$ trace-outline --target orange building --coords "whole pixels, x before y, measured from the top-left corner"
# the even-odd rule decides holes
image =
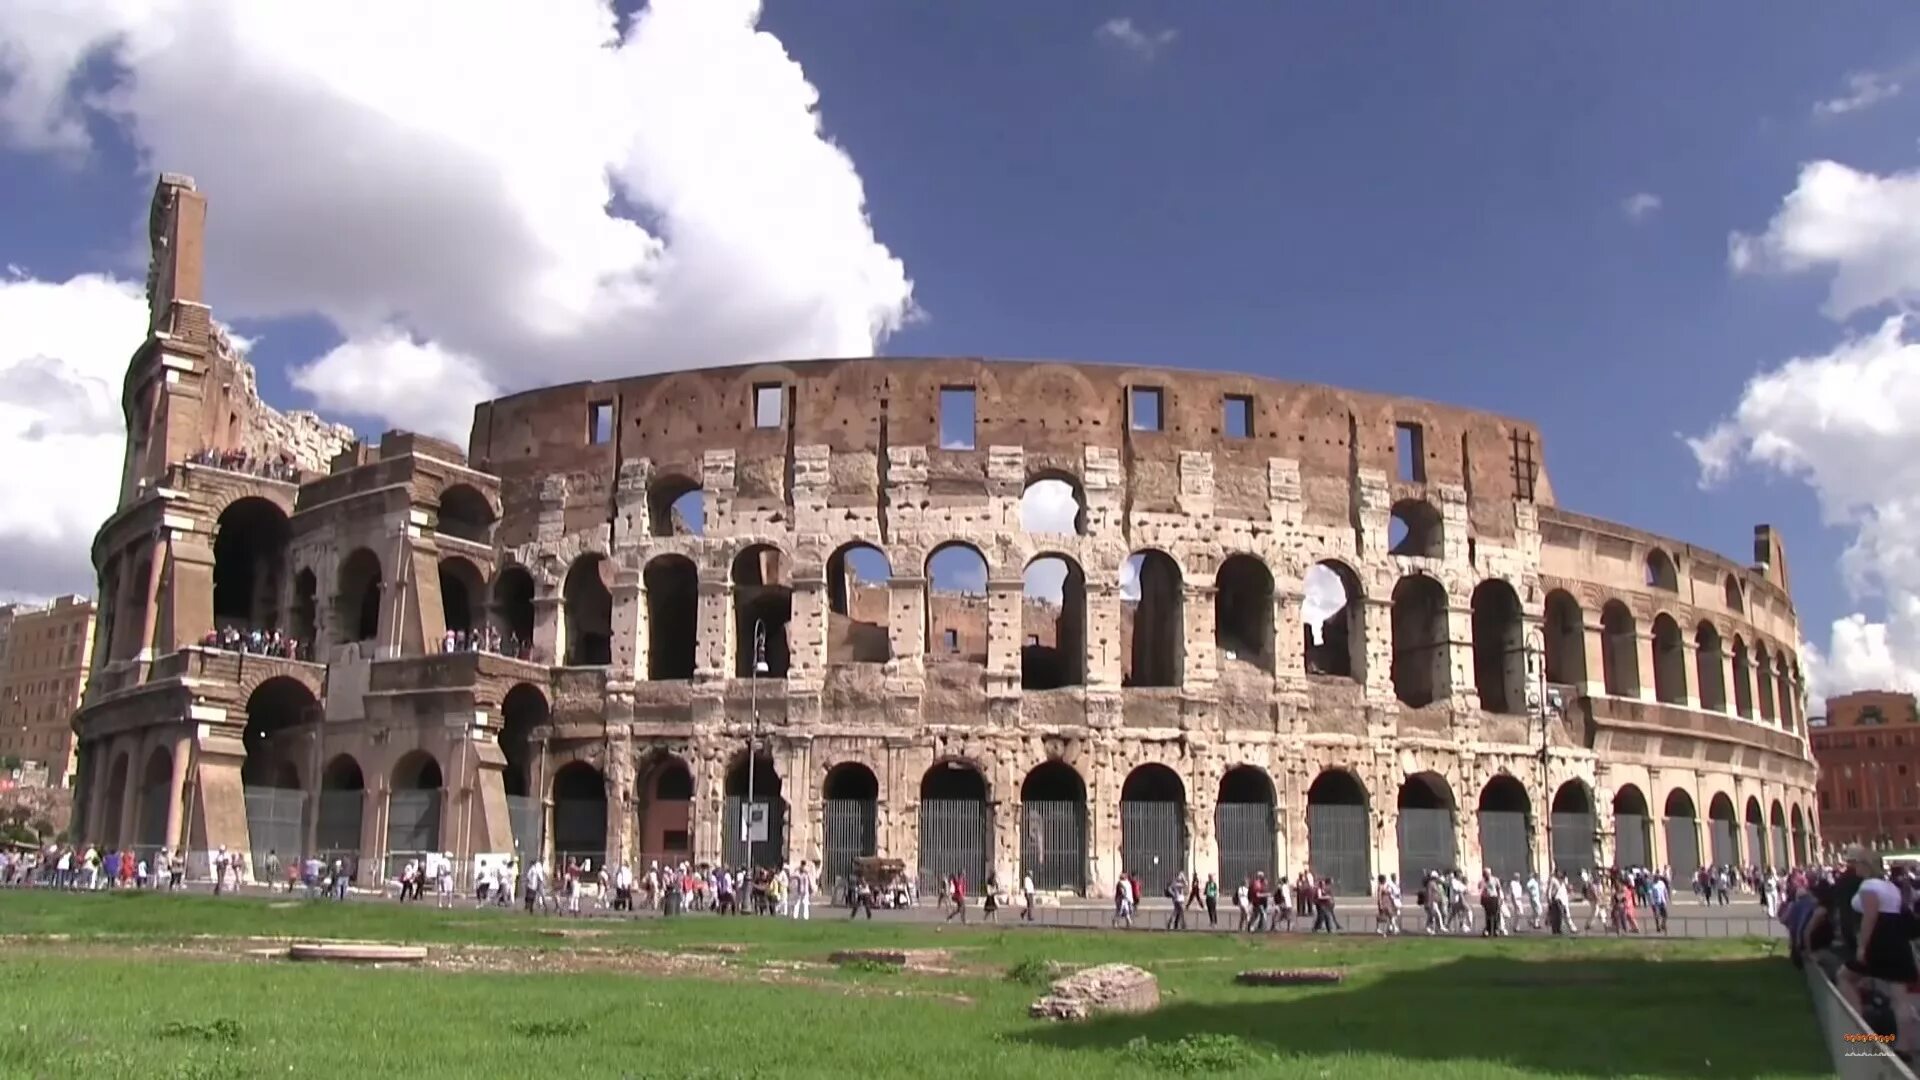
[[[1908,848],[1920,846],[1920,715],[1914,694],[1885,691],[1861,691],[1827,699],[1826,715],[1809,720],[1810,745],[1819,767],[1818,794],[1823,838],[1836,846],[1854,842]]]
[[[78,596],[62,596],[43,609],[13,608],[6,640],[4,666],[0,668],[0,758],[46,764],[48,784],[66,787],[75,771],[76,742],[71,723],[84,691],[95,620],[94,602]]]

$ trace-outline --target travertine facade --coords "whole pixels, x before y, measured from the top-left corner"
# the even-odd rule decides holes
[[[1056,363],[859,359],[693,371],[532,391],[479,406],[467,450],[404,432],[338,454],[326,475],[286,483],[181,463],[206,445],[211,322],[197,292],[200,199],[170,179],[156,196],[157,327],[129,370],[130,448],[125,498],[96,543],[108,624],[82,721],[85,829],[98,841],[341,851],[377,866],[425,849],[743,860],[736,800],[769,804],[760,860],[893,855],[928,873],[1035,873],[1044,888],[1105,890],[1124,868],[1158,883],[1183,866],[1228,877],[1311,864],[1353,888],[1375,873],[1630,862],[1790,861],[1816,831],[1787,565],[1777,536],[1758,528],[1752,566],[1557,507],[1532,425],[1419,401],[1229,375]],[[311,662],[199,647],[218,622],[291,633]],[[1736,826],[1753,809],[1790,824],[1785,843],[1756,842]],[[441,652],[449,632],[487,629],[490,652]],[[952,395],[967,399],[970,431],[946,431]],[[1069,511],[1022,520],[1041,501]]]
[[[92,646],[95,615],[94,603],[79,596],[60,596],[41,608],[20,608],[9,604],[3,619],[8,625],[3,663],[0,667],[0,759],[15,759],[44,765],[48,784],[61,787],[71,784],[75,765],[74,715],[81,702]]]

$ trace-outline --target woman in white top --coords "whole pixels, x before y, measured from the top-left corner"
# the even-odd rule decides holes
[[[1920,979],[1912,944],[1912,918],[1904,909],[1899,888],[1886,879],[1882,858],[1857,844],[1846,852],[1846,863],[1863,882],[1851,901],[1853,910],[1861,914],[1855,955],[1847,961],[1839,976],[1839,987],[1856,1012],[1862,1009],[1861,991],[1868,980],[1875,981],[1888,997],[1897,1026],[1894,1050],[1905,1058],[1913,1053],[1915,1036],[1909,987]]]

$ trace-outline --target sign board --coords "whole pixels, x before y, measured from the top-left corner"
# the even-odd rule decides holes
[[[742,841],[748,843],[765,843],[769,837],[769,803],[756,802],[742,805],[741,833]]]
[[[477,879],[490,870],[496,871],[501,880],[510,880],[509,876],[514,856],[510,853],[478,853],[473,856],[474,868],[474,875]]]

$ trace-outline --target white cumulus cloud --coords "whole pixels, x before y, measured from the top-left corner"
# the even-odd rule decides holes
[[[1637,192],[1623,200],[1621,206],[1622,211],[1629,221],[1638,223],[1647,219],[1661,209],[1663,201],[1659,195],[1648,192]]]
[[[1131,18],[1121,17],[1108,20],[1095,29],[1095,38],[1145,60],[1152,60],[1177,39],[1178,31],[1172,28],[1150,30],[1135,24]]]
[[[1842,95],[1817,102],[1812,109],[1817,117],[1832,117],[1860,111],[1890,101],[1902,92],[1904,71],[1861,71],[1849,74],[1845,80],[1846,90]]]
[[[1910,304],[1920,299],[1920,170],[1881,176],[1828,160],[1803,165],[1796,185],[1764,231],[1756,236],[1735,232],[1729,239],[1729,264],[1736,273],[1826,271],[1833,275],[1825,311],[1839,319],[1888,303]]]

